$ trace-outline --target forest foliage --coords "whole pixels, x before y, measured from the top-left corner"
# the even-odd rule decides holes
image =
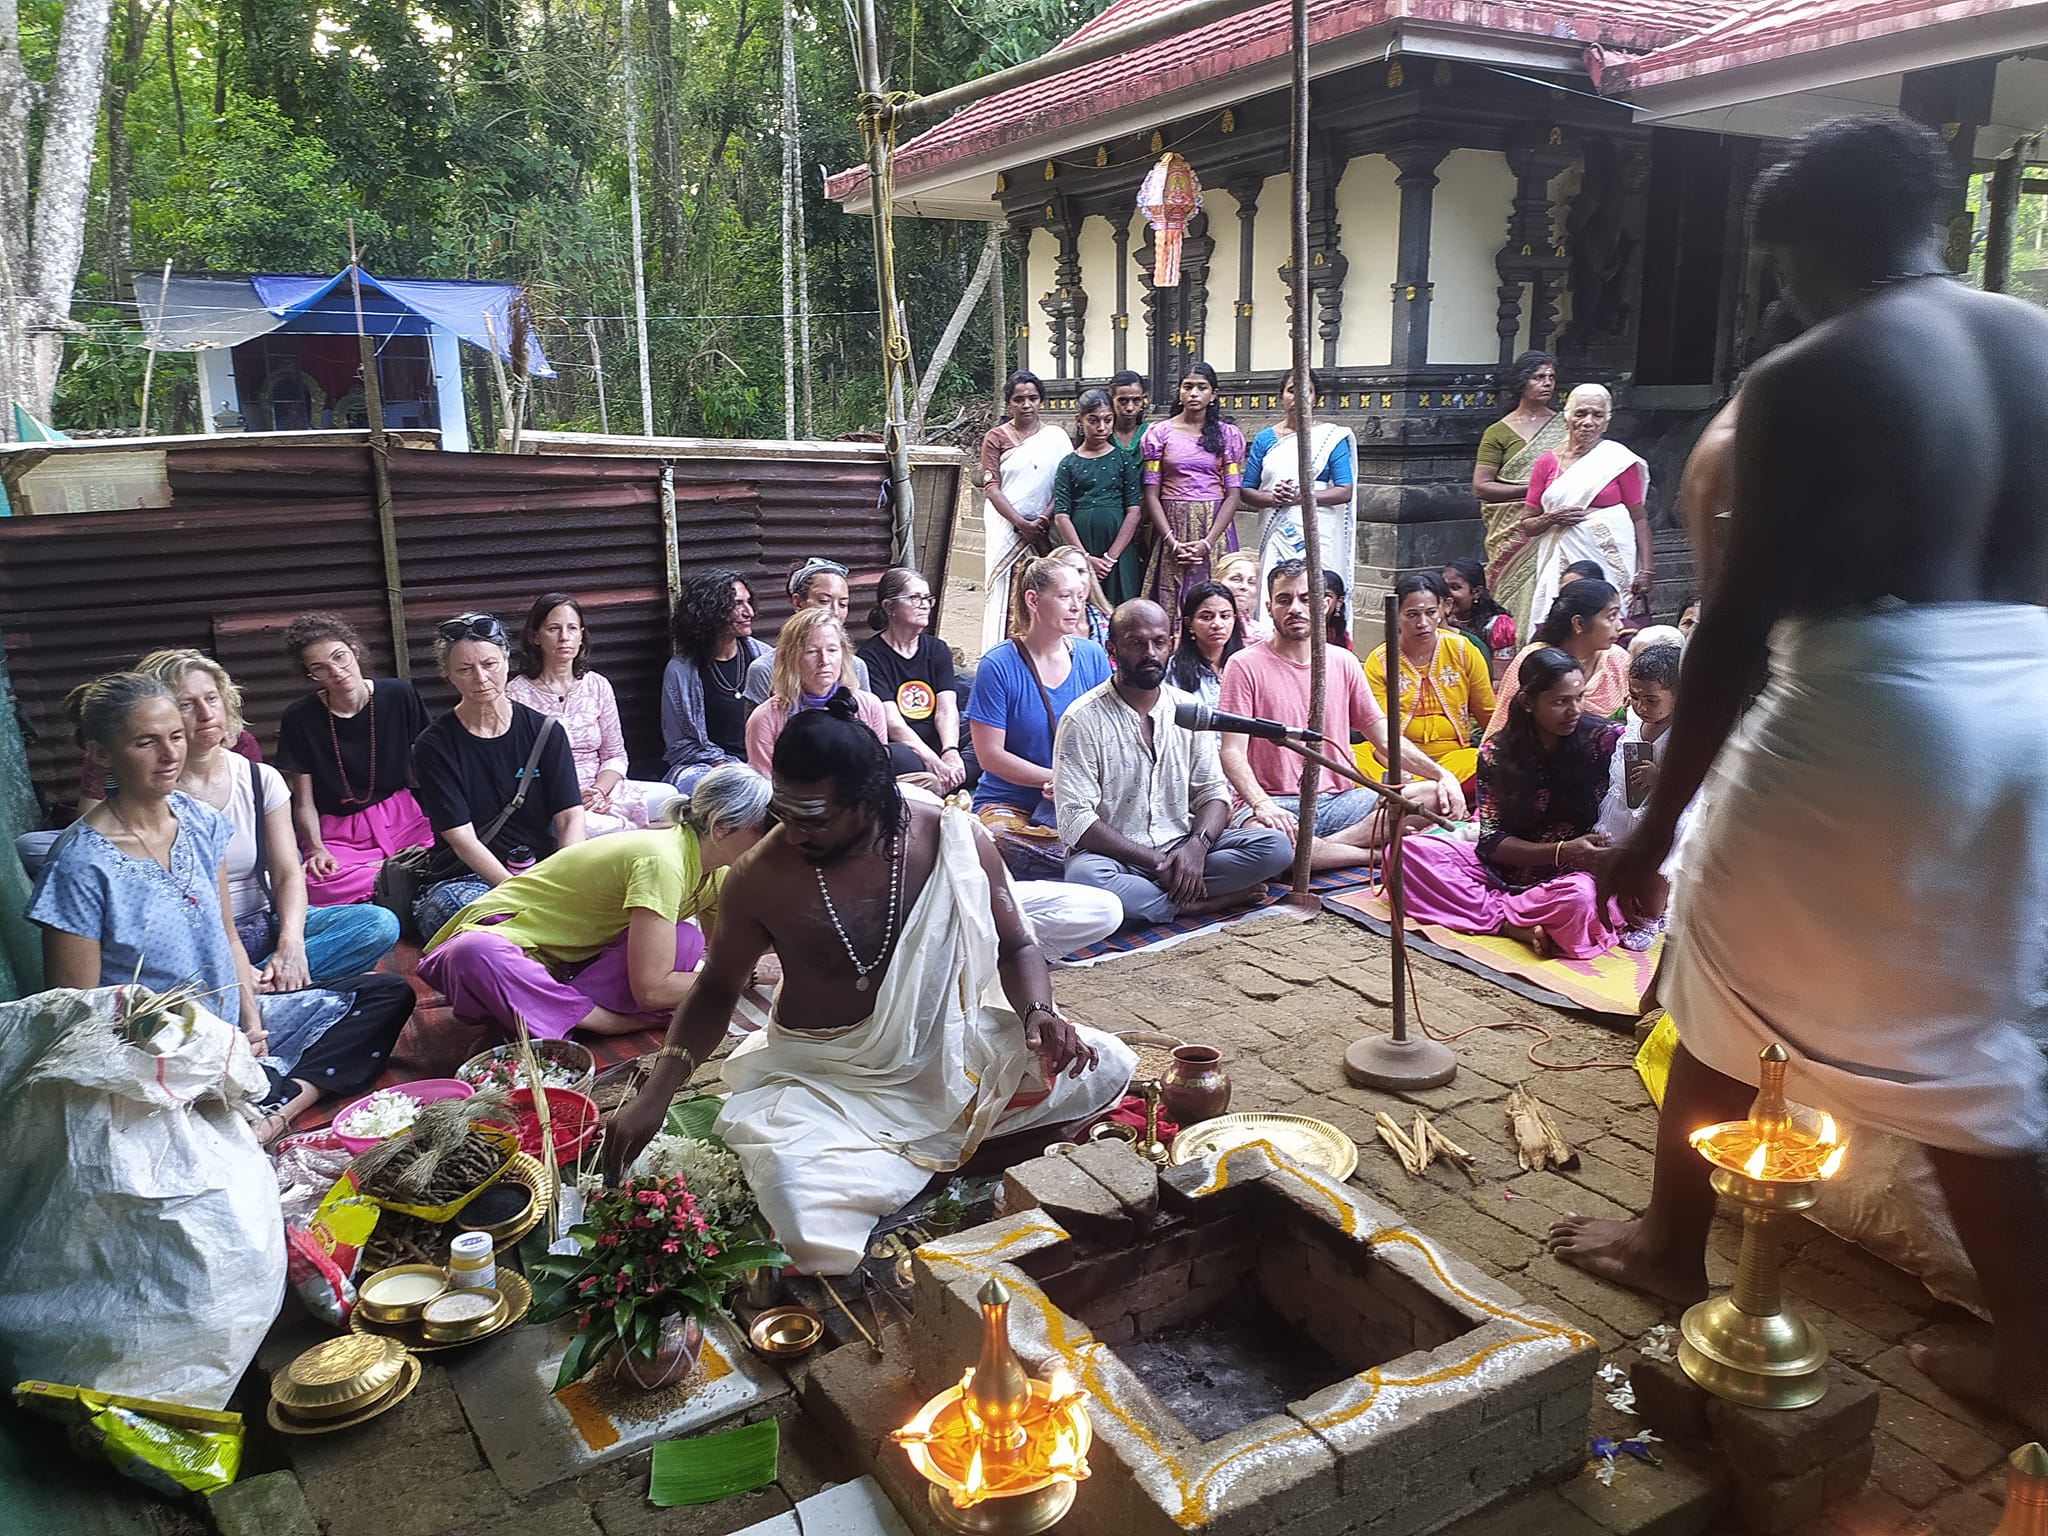
[[[628,47],[634,60],[656,430],[669,434],[782,435],[781,228],[782,0],[632,0],[630,38],[618,4],[580,0],[115,0],[86,252],[54,414],[65,430],[134,427],[145,358],[132,278],[135,271],[340,271],[352,221],[368,272],[522,283],[558,379],[537,382],[529,426],[596,431],[600,416],[584,322],[596,321],[613,430],[639,428],[622,61]],[[808,243],[816,436],[879,429],[883,414],[870,224],[823,200],[822,177],[862,159],[849,10],[817,0],[793,0],[802,141],[801,213]],[[879,15],[887,86],[927,92],[1036,55],[1103,7],[1103,0],[889,0]],[[895,223],[899,282],[919,365],[975,268],[985,236],[980,225],[906,219]],[[933,422],[989,392],[992,343],[987,318],[969,327],[937,393]],[[153,430],[197,430],[200,410],[192,364],[166,354],[155,372]],[[23,59],[33,74],[55,43],[60,0],[30,0],[21,7]]]

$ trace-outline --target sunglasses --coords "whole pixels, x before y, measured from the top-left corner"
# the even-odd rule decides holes
[[[468,639],[492,641],[503,641],[505,634],[503,626],[493,615],[475,612],[462,614],[440,622],[436,629],[441,638],[451,642],[457,642]]]

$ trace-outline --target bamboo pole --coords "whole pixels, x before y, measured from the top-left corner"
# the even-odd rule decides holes
[[[410,677],[409,639],[388,463],[388,442],[383,419],[381,388],[376,357],[366,332],[361,296],[359,257],[352,218],[347,224],[350,249],[350,274],[368,423],[373,489],[395,669],[400,678]]]
[[[145,373],[141,394],[139,425],[140,435],[147,436],[154,367],[157,350],[161,346],[163,324],[168,302],[168,285],[172,270],[172,260],[167,257],[163,270],[158,311],[150,345],[146,350]]]
[[[791,79],[794,67],[794,27],[793,0],[783,0],[781,62],[782,77],[781,164],[780,219],[781,223],[780,277],[783,360],[784,440],[795,440],[797,420],[797,374],[794,329],[794,211],[792,205],[796,190],[797,174],[791,141],[793,102]]]
[[[1391,830],[1384,863],[1386,887],[1391,914],[1390,929],[1392,998],[1391,1003],[1391,1040],[1396,1046],[1407,1044],[1407,959],[1405,941],[1405,899],[1402,860],[1404,816],[1397,813],[1391,815]],[[1384,601],[1384,640],[1387,657],[1385,696],[1387,743],[1387,784],[1398,792],[1404,780],[1400,749],[1403,739],[1400,690],[1400,643],[1397,599],[1389,592]]]
[[[638,363],[644,436],[655,435],[652,395],[637,146],[637,95],[634,70],[631,19],[632,0],[621,0],[623,85],[635,317],[639,356]]]
[[[908,349],[899,327],[892,230],[893,142],[898,120],[897,109],[884,95],[874,0],[858,0],[858,45],[862,89],[861,124],[866,144],[873,195],[871,209],[887,412],[884,439],[889,461],[894,518],[891,559],[894,564],[915,564],[914,505],[908,454],[903,369]]]
[[[1319,522],[1314,495],[1314,460],[1312,448],[1314,401],[1309,382],[1313,315],[1308,252],[1308,146],[1310,126],[1310,88],[1307,0],[1292,0],[1292,114],[1290,138],[1290,285],[1292,296],[1292,371],[1296,409],[1297,477],[1307,570],[1307,596],[1311,611],[1309,728],[1322,729],[1326,699],[1327,631],[1322,619],[1323,572]],[[1305,758],[1299,788],[1293,892],[1299,902],[1308,902],[1317,795],[1322,770]],[[1390,809],[1396,828],[1402,818]]]
[[[513,405],[496,328],[491,314],[485,310],[483,317],[489,347],[491,364],[499,396],[500,411],[508,433],[515,432]],[[490,451],[497,451],[497,444],[493,440]]]
[[[609,422],[601,355],[594,319],[586,318],[585,325],[589,344],[593,374],[596,383],[598,408],[600,417],[600,431],[609,436]]]

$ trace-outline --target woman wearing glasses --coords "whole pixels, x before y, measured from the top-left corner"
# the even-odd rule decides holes
[[[458,705],[422,733],[412,748],[419,795],[435,833],[434,851],[412,915],[420,935],[432,936],[464,905],[560,848],[583,841],[586,834],[581,791],[568,738],[550,719],[508,697],[509,641],[503,626],[491,614],[467,613],[439,624],[435,651],[444,677],[458,693]]]
[[[412,791],[412,745],[432,719],[409,680],[366,677],[364,644],[352,626],[333,613],[313,612],[295,619],[285,630],[283,644],[290,663],[315,685],[315,692],[288,705],[281,716],[275,765],[290,785],[309,902],[316,907],[347,905],[368,900],[382,862],[391,855],[433,844],[433,830]]]
[[[847,567],[835,561],[813,557],[802,562],[789,577],[787,588],[794,613],[818,607],[828,611],[844,626],[850,605]],[[748,668],[742,695],[750,710],[767,701],[771,691],[773,656],[766,652],[755,659]],[[871,692],[866,666],[857,656],[849,656],[851,687]]]
[[[897,566],[885,572],[877,587],[877,601],[867,616],[869,628],[878,631],[860,646],[857,661],[864,661],[872,686],[861,684],[885,702],[893,702],[907,726],[938,761],[934,772],[943,793],[972,786],[980,773],[971,756],[960,711],[960,689],[950,649],[929,630],[934,601],[927,582],[914,570]]]

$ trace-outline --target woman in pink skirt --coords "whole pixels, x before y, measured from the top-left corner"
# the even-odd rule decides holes
[[[627,1034],[664,1025],[688,995],[701,961],[724,870],[768,831],[770,783],[743,765],[727,764],[704,775],[688,798],[676,797],[667,809],[676,824],[573,843],[505,880],[457,912],[428,943],[419,963],[418,975],[446,995],[456,1020],[513,1034],[521,1017],[535,1038],[562,1038],[578,1028],[594,1034]]]
[[[1598,900],[1595,876],[1612,851],[1595,829],[1622,726],[1583,711],[1584,676],[1575,657],[1556,647],[1529,651],[1519,662],[1518,687],[1506,721],[1481,748],[1477,776],[1478,844],[1427,836],[1406,840],[1402,860],[1406,912],[1410,919],[1473,934],[1502,934],[1529,943],[1539,956],[1587,959],[1605,952],[1615,944],[1620,923],[1610,904]]]
[[[432,720],[409,680],[366,678],[362,640],[350,624],[332,613],[303,614],[287,627],[283,641],[291,665],[313,681],[317,691],[288,705],[282,715],[274,765],[290,783],[309,900],[314,906],[339,906],[368,900],[383,859],[402,850],[432,846],[434,833],[411,790],[411,748]]]

